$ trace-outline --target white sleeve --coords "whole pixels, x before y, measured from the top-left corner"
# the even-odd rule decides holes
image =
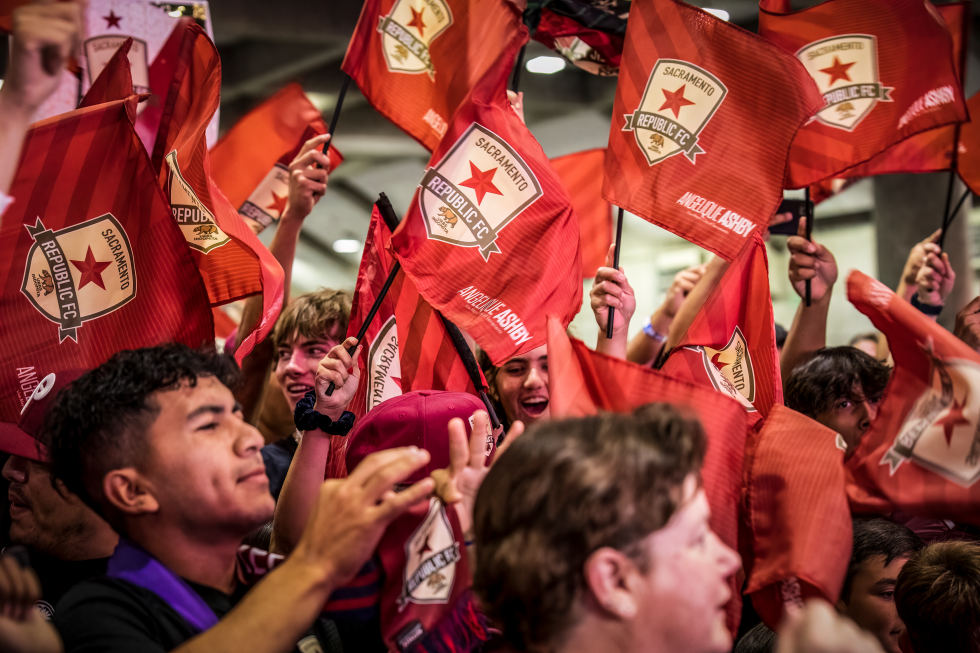
[[[14,198],[11,197],[0,191],[0,216],[2,216],[9,205],[13,202]]]

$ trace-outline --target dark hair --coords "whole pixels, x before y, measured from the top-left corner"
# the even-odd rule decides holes
[[[774,326],[775,336],[775,343],[777,347],[783,347],[788,336],[788,331],[781,325],[775,322]]]
[[[963,541],[938,543],[925,547],[908,561],[899,574],[895,590],[898,614],[906,625],[908,635],[915,653],[977,653],[980,649],[980,548],[977,544]]]
[[[86,373],[60,391],[45,421],[44,430],[50,442],[53,477],[58,479],[100,514],[106,516],[103,507],[102,478],[110,471],[134,465],[142,458],[145,446],[143,437],[160,410],[149,396],[156,391],[174,389],[184,384],[195,386],[199,377],[213,377],[231,389],[237,384],[239,371],[234,359],[211,350],[195,350],[181,344],[168,344],[155,347],[119,352],[99,367]]]
[[[738,642],[735,647],[733,653],[774,653],[777,639],[776,633],[767,627],[765,623],[759,623],[748,631]]]
[[[869,341],[873,342],[877,345],[879,342],[879,336],[877,332],[869,332],[856,335],[849,340],[848,345],[852,347],[858,343],[864,341]]]
[[[879,517],[872,518],[856,517],[852,519],[853,531],[853,548],[842,591],[840,596],[845,603],[849,603],[853,581],[864,562],[873,557],[885,556],[885,567],[896,559],[908,557],[922,549],[924,545],[919,536],[906,526],[894,523]]]
[[[706,445],[702,427],[696,418],[683,416],[668,404],[649,404],[628,415],[611,414],[534,424],[527,434],[514,442],[488,474],[477,496],[474,518],[477,564],[473,583],[485,611],[502,626],[505,638],[519,649],[551,642],[567,628],[575,601],[584,589],[583,567],[589,555],[601,547],[611,547],[631,556],[644,570],[649,563],[636,547],[641,539],[665,525],[679,505],[684,479],[701,468]]]
[[[890,375],[890,368],[861,350],[849,346],[819,349],[793,370],[784,387],[784,397],[786,406],[812,418],[831,409],[838,398],[844,397],[857,401],[867,398],[880,398],[884,391]],[[863,397],[855,396],[855,386],[860,386]]]

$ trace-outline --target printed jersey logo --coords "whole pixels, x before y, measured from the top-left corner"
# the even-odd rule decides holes
[[[382,327],[370,346],[367,364],[368,380],[365,413],[370,411],[384,401],[402,394],[401,381],[400,359],[398,349],[398,337],[395,317],[391,316]]]
[[[889,465],[892,476],[903,462],[909,460],[963,487],[970,487],[980,479],[980,431],[977,426],[980,415],[980,366],[971,361],[960,359],[941,360],[932,353],[931,343],[926,343],[926,355],[932,360],[931,384],[918,399],[907,416],[893,444],[880,462]]]
[[[626,114],[622,131],[632,131],[640,148],[651,166],[679,153],[683,153],[693,164],[697,155],[705,152],[698,144],[698,136],[718,109],[727,94],[727,87],[716,77],[704,69],[688,62],[670,59],[659,59],[651,72],[639,107],[632,114]]]
[[[77,331],[85,321],[93,320],[117,310],[135,297],[137,288],[132,249],[124,229],[110,213],[58,231],[47,230],[38,217],[34,226],[24,225],[35,241],[27,256],[22,292],[43,316],[59,325],[59,342],[69,338],[78,342]]]
[[[700,351],[706,371],[717,391],[730,395],[741,403],[751,412],[755,410],[754,405],[756,390],[753,367],[746,340],[737,326],[728,342],[722,349],[698,346],[692,349]]]
[[[463,247],[478,247],[485,261],[492,253],[501,251],[495,242],[502,229],[542,195],[541,187],[534,173],[521,157],[507,142],[479,123],[472,123],[438,164],[428,169],[420,183],[419,204],[426,223],[428,238]]]
[[[284,211],[288,200],[288,193],[289,171],[287,166],[281,163],[276,163],[237,211],[247,221],[253,221],[259,224],[263,229],[279,219]]]
[[[876,39],[873,35],[852,34],[838,36],[810,43],[795,54],[814,80],[825,101],[825,106],[816,115],[817,120],[826,125],[851,132],[874,107],[878,101],[891,102],[889,94],[893,89],[879,84],[876,45]]]
[[[405,544],[406,563],[404,573],[402,592],[397,602],[401,611],[410,602],[422,604],[433,603],[447,603],[451,594],[456,571],[456,565],[460,558],[460,544],[456,541],[443,504],[438,498],[432,498],[425,518]]]
[[[382,34],[382,48],[389,71],[413,74],[426,73],[433,79],[435,72],[429,51],[430,43],[451,25],[453,21],[452,14],[445,0],[397,0],[387,15],[380,18],[378,29]]]
[[[231,238],[217,226],[213,215],[198,198],[195,192],[181,174],[177,160],[177,154],[175,149],[165,157],[170,169],[168,180],[168,193],[174,218],[190,247],[205,254],[229,242]]]

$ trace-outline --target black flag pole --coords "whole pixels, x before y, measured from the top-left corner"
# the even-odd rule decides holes
[[[942,228],[938,243],[941,250],[943,248],[947,229],[965,198],[965,195],[959,202],[956,209],[950,214],[950,209],[955,181],[957,174],[957,164],[959,144],[960,124],[962,123],[957,123],[954,129],[953,149],[951,155],[949,177],[947,189],[947,193],[942,221]]]
[[[944,221],[938,244],[941,250],[943,247],[946,231],[955,218],[966,199],[971,194],[971,190],[968,187],[961,196],[951,213],[950,212]]]
[[[805,190],[806,216],[806,237],[807,241],[812,241],[813,220],[814,206],[811,200],[809,185]],[[811,279],[805,280],[805,307],[811,307],[811,294],[812,288]]]
[[[519,91],[521,74],[526,47],[526,43],[520,50],[517,57],[513,71],[511,90],[516,93]]]
[[[491,421],[492,429],[496,430],[501,424],[492,403],[483,387],[479,367],[473,353],[459,328],[439,312],[436,311],[443,323],[464,365],[471,380],[487,410],[488,415]]]
[[[618,208],[617,227],[616,231],[614,257],[614,269],[619,270],[619,265],[622,233],[624,212],[623,208]],[[615,310],[611,305],[608,310],[606,335],[607,339],[612,339],[614,326],[614,316]]]
[[[328,153],[329,145],[333,138],[340,115],[343,104],[351,79],[349,75],[345,73],[343,82],[334,109],[328,129],[331,138],[323,146],[322,151],[323,155]],[[318,163],[317,168],[321,167]]]

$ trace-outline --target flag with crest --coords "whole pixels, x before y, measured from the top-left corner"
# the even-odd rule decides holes
[[[244,222],[213,181],[206,140],[206,131],[219,102],[221,67],[217,50],[202,29],[194,23],[184,23],[181,43],[174,72],[174,82],[168,95],[153,153],[152,162],[171,205],[173,217],[198,265],[212,304],[216,306],[261,293],[264,309],[252,333],[242,335],[234,356],[240,361],[271,331],[282,305],[284,276],[280,265]]]
[[[967,116],[949,28],[933,6],[923,0],[829,0],[799,11],[788,12],[779,0],[763,0],[760,4],[759,33],[801,61],[824,97],[821,107],[794,140],[786,173],[786,188],[801,188],[865,162],[898,142],[924,131],[965,120]]]
[[[376,110],[431,151],[435,150],[449,128],[450,120],[470,91],[498,62],[499,53],[505,49],[521,25],[521,14],[515,3],[508,0],[366,0],[342,66]]]
[[[782,186],[788,148],[798,129],[820,105],[819,96],[802,65],[766,40],[678,0],[638,0],[632,3],[614,107],[602,195],[610,202],[732,261],[756,229],[765,228],[782,199]],[[779,97],[778,111],[773,111],[773,97]]]
[[[10,190],[15,199],[0,221],[0,236],[5,244],[5,256],[0,257],[0,279],[4,280],[0,304],[0,353],[5,377],[0,385],[0,420],[16,423],[23,404],[42,378],[60,370],[95,368],[117,351],[176,341],[195,348],[212,340],[214,332],[207,295],[196,266],[172,217],[144,149],[133,130],[137,97],[128,100],[99,104],[34,124],[26,137],[21,163]]]
[[[408,213],[391,239],[395,254],[423,297],[436,309],[477,341],[495,365],[546,344],[546,314],[557,315],[566,326],[581,307],[582,290],[579,231],[567,193],[541,148],[512,109],[506,96],[506,82],[516,54],[528,36],[522,26],[502,51],[494,68],[476,87],[452,119],[445,137],[433,154]]]
[[[782,389],[769,284],[768,264],[765,246],[759,234],[755,234],[731,265],[693,320],[687,332],[672,351],[662,369],[667,374],[708,386],[739,401],[750,414],[750,421],[766,418],[774,405],[782,403]]]
[[[847,279],[848,298],[887,338],[896,363],[875,420],[846,464],[852,511],[885,513],[900,510],[910,515],[941,518],[980,526],[980,428],[980,356],[958,338],[900,298],[880,282],[854,270]]]

